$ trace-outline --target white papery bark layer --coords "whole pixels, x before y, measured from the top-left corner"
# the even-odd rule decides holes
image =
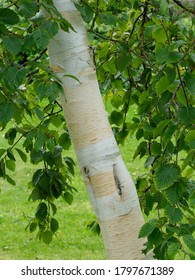
[[[49,53],[51,69],[58,74],[63,83],[65,94],[61,97],[65,118],[71,138],[73,144],[75,149],[83,177],[92,205],[99,221],[106,250],[109,259],[140,259],[145,257],[142,254],[143,240],[138,239],[138,233],[140,228],[143,223],[143,219],[135,187],[122,159],[108,121],[102,100],[92,60],[90,56],[85,28],[82,20],[72,1],[68,0],[55,0],[54,4],[64,17],[71,22],[75,29],[76,33],[72,31],[68,33],[61,31],[59,33],[49,45]],[[73,79],[63,76],[67,74],[74,75],[80,80],[80,83]]]

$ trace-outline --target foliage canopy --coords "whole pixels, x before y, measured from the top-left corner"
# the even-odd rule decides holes
[[[195,183],[194,179],[195,157],[195,98],[195,17],[195,8],[193,4],[181,2],[177,0],[123,0],[119,1],[109,0],[81,0],[77,7],[87,24],[99,82],[104,99],[112,103],[112,110],[109,117],[118,144],[124,144],[127,137],[134,134],[139,142],[133,158],[145,158],[146,172],[137,178],[136,185],[143,211],[149,219],[140,231],[140,237],[148,237],[145,253],[152,249],[156,259],[174,259],[177,254],[193,259],[195,258],[195,212]],[[27,161],[27,153],[29,153],[31,162],[35,164],[42,162],[42,167],[35,172],[30,185],[32,189],[30,200],[40,200],[34,217],[29,224],[30,232],[38,230],[39,238],[48,244],[59,227],[57,220],[53,216],[56,212],[55,199],[61,196],[71,205],[74,189],[71,185],[71,176],[74,176],[74,162],[68,157],[63,158],[62,152],[70,147],[70,141],[58,99],[59,94],[63,91],[61,83],[49,68],[47,54],[47,45],[61,27],[66,32],[73,28],[71,24],[62,18],[50,1],[36,1],[21,0],[17,1],[4,1],[0,8],[0,124],[9,145],[8,149],[0,148],[0,176],[15,186],[15,180],[6,172],[15,170],[15,153],[18,153],[23,161]],[[45,8],[50,15],[47,19],[35,16],[41,8]],[[136,107],[138,112],[131,121],[128,117],[128,112]],[[23,149],[16,148],[19,141],[23,141]]]

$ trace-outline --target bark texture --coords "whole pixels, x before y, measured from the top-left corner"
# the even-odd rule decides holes
[[[63,83],[65,94],[61,97],[65,118],[73,145],[75,149],[82,174],[89,196],[91,202],[100,224],[101,229],[107,255],[108,259],[142,259],[146,257],[142,254],[144,239],[138,239],[139,230],[143,223],[143,219],[135,187],[121,156],[111,129],[109,124],[100,93],[92,58],[90,56],[85,28],[82,20],[72,1],[68,0],[55,0],[54,4],[64,17],[71,22],[76,31],[68,33],[61,31],[49,45],[49,53],[51,69],[58,74]],[[80,82],[64,76],[66,74],[75,75],[80,81]]]

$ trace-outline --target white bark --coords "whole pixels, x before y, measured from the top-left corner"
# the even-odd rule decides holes
[[[71,22],[77,32],[64,33],[62,30],[49,45],[49,53],[51,69],[57,73],[63,82],[65,94],[61,97],[65,118],[71,138],[73,144],[75,149],[83,177],[92,205],[99,221],[106,250],[109,259],[141,259],[145,257],[142,254],[143,244],[146,240],[138,239],[138,232],[143,223],[143,219],[135,187],[122,159],[111,129],[109,124],[100,93],[95,71],[92,60],[89,53],[86,33],[84,25],[80,16],[71,0],[55,0],[54,4],[64,17]],[[80,84],[76,80],[63,76],[66,74],[74,75],[80,80]]]

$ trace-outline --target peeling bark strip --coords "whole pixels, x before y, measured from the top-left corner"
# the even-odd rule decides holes
[[[142,254],[143,244],[146,240],[138,239],[138,233],[143,223],[143,219],[135,187],[122,159],[108,121],[102,100],[92,60],[89,53],[86,32],[83,22],[72,1],[68,0],[57,0],[53,2],[67,20],[69,20],[77,32],[70,31],[70,33],[60,32],[49,45],[49,53],[51,68],[56,71],[63,83],[65,95],[61,97],[66,121],[69,131],[78,159],[80,167],[89,197],[99,221],[106,250],[109,259],[141,259],[145,257]],[[64,76],[66,74],[74,75],[79,79],[80,83]]]

